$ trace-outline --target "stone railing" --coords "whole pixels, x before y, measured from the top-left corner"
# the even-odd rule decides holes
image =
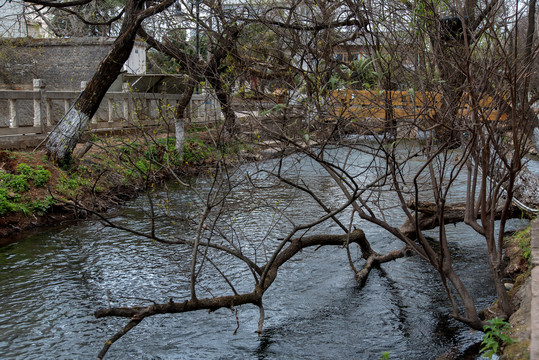
[[[40,79],[35,79],[33,83],[33,90],[0,90],[0,140],[9,136],[9,143],[16,147],[19,138],[30,135],[45,135],[57,124],[72,105],[81,92],[74,91],[48,91]],[[174,129],[173,119],[174,111],[179,95],[162,93],[139,93],[130,91],[126,88],[121,92],[108,92],[103,100],[99,109],[92,119],[89,129],[95,131],[111,131],[132,128],[162,125],[167,128]],[[188,113],[190,122],[197,124],[206,124],[218,122],[221,118],[221,113],[217,99],[207,94],[194,94],[191,100]],[[82,82],[81,89],[85,88],[86,84]]]

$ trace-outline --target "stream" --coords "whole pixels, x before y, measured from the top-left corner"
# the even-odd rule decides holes
[[[417,256],[397,260],[372,271],[364,287],[357,286],[347,262],[346,252],[343,248],[325,247],[318,249],[307,249],[285,264],[275,282],[264,297],[266,316],[263,336],[257,336],[258,309],[253,306],[238,307],[237,314],[229,310],[157,316],[147,319],[113,345],[107,355],[107,359],[380,359],[383,352],[388,351],[391,359],[434,359],[449,352],[464,360],[469,347],[481,340],[482,335],[451,319],[449,303],[436,272]],[[116,229],[104,227],[99,221],[90,220],[66,224],[52,229],[39,229],[19,242],[0,248],[0,357],[7,359],[94,359],[103,343],[126,324],[126,319],[94,319],[93,311],[108,306],[142,305],[174,299],[181,302],[190,294],[186,276],[191,250],[185,247],[161,244]],[[291,201],[293,191],[281,186],[272,186],[255,194],[240,184],[233,191],[230,206],[223,220],[241,224],[241,231],[236,233],[237,239],[250,239],[254,250],[271,228],[276,239],[291,227],[261,206],[245,214],[245,205],[253,203],[274,204],[299,223],[320,212],[318,206],[300,193]],[[495,299],[483,239],[463,224],[448,227],[455,266],[480,308],[485,307]],[[307,184],[321,193],[326,201],[340,204],[338,189],[323,172],[307,160],[292,155],[285,161],[290,177],[300,174]],[[143,218],[148,205],[146,197],[142,196],[109,214],[114,220],[141,231],[149,229],[149,222]],[[173,213],[189,213],[197,202],[194,192],[186,188],[171,185],[168,193],[162,190],[155,193],[156,198],[167,199]],[[371,224],[358,222],[376,251],[387,252],[403,246],[398,240]],[[219,264],[230,276],[240,292],[252,290],[252,280],[224,257]],[[191,227],[165,219],[158,222],[161,236],[192,235]],[[201,280],[205,286],[225,290],[219,277],[211,272]],[[211,183],[207,178],[189,179],[202,192],[207,191]],[[342,233],[334,224],[323,224],[315,230],[321,233]],[[386,213],[396,225],[404,221],[396,208]],[[368,164],[364,154],[356,154],[355,164]],[[510,222],[512,230],[522,227],[526,223],[517,220]],[[463,183],[457,185],[456,199],[464,192]],[[351,255],[357,260],[361,256],[355,247]],[[242,171],[252,171],[255,165],[246,165]],[[385,194],[381,201],[392,203],[392,199]],[[335,157],[341,156],[338,150],[332,150]],[[211,296],[199,289],[201,296]],[[276,165],[270,161],[264,167]]]

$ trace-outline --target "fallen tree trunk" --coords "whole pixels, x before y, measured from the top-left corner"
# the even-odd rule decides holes
[[[254,265],[247,261],[251,268],[261,277],[269,264],[267,275],[262,283],[257,281],[252,292],[240,294],[227,295],[201,299],[191,299],[180,302],[176,302],[172,299],[165,303],[156,303],[146,306],[119,307],[99,309],[94,314],[96,318],[113,317],[120,317],[129,318],[129,322],[105,343],[97,358],[102,359],[109,349],[111,345],[141,322],[144,318],[160,314],[182,313],[203,310],[213,311],[223,308],[233,308],[240,305],[251,304],[259,307],[260,313],[258,332],[261,333],[264,316],[264,311],[262,303],[263,294],[275,280],[279,268],[303,249],[311,247],[317,247],[330,245],[335,246],[346,246],[352,243],[356,243],[363,249],[369,249],[368,253],[362,256],[367,260],[361,271],[355,271],[357,281],[364,282],[372,268],[382,263],[392,261],[398,258],[406,256],[408,248],[393,251],[386,255],[381,255],[372,251],[363,231],[356,228],[352,233],[341,235],[315,235],[296,238],[291,240],[285,248],[280,251],[274,261],[259,267]],[[215,249],[225,251],[220,245],[207,243],[201,245],[211,247]],[[189,242],[179,240],[176,244],[189,245]],[[230,254],[234,254],[235,250],[225,250]],[[172,244],[167,239],[163,243]],[[160,242],[159,238],[151,237]]]
[[[408,218],[400,228],[400,231],[406,236],[412,239],[417,239],[416,223],[419,231],[433,229],[439,226],[439,219],[437,213],[437,204],[430,202],[420,202],[416,205],[413,201],[407,205],[409,208],[418,212],[411,220]],[[458,203],[454,204],[445,205],[444,210],[444,224],[454,224],[465,221],[466,203]],[[532,218],[533,214],[524,211],[517,207],[512,205],[508,212],[508,218]],[[500,220],[503,208],[501,206],[496,209],[495,218]],[[478,213],[478,220],[480,217],[480,213]]]

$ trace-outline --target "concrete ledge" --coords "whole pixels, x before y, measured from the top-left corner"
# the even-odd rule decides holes
[[[539,360],[539,265],[539,240],[539,219],[537,219],[532,223],[531,234],[532,270],[531,274],[532,282],[531,286],[532,288],[531,313],[531,317],[530,321],[531,325],[530,352],[530,360]]]
[[[15,150],[32,149],[39,145],[42,142],[46,135],[42,134],[36,134],[32,135],[28,135],[14,136],[10,136],[0,137],[0,150]]]

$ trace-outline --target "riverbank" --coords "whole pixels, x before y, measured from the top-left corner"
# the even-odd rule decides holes
[[[532,288],[533,281],[539,282],[539,278],[536,275],[535,279],[531,276],[533,264],[532,244],[539,241],[537,230],[532,232],[532,228],[537,222],[536,220],[525,229],[516,233],[512,236],[507,238],[505,245],[505,256],[508,260],[506,265],[505,272],[506,277],[512,280],[505,285],[509,289],[508,293],[515,311],[508,320],[510,325],[508,335],[515,341],[505,346],[502,353],[504,359],[511,360],[521,360],[530,359],[530,346],[532,322],[531,304],[533,299]],[[494,317],[491,312],[490,317]]]
[[[183,158],[178,155],[175,148],[175,139],[165,134],[155,134],[152,138],[145,134],[132,134],[121,136],[94,138],[76,148],[75,153],[85,153],[66,167],[59,167],[54,163],[41,151],[0,151],[0,246],[16,241],[24,236],[25,232],[40,226],[54,225],[69,220],[84,218],[94,212],[100,213],[131,199],[145,190],[160,184],[174,176],[194,175],[206,171],[219,160],[225,158],[227,162],[235,162],[239,156],[251,156],[245,146],[238,142],[230,142],[225,146],[218,147],[214,142],[211,130],[191,128],[187,133]]]
[[[509,293],[516,310],[509,319],[510,327],[508,334],[515,342],[504,347],[503,354],[503,359],[512,360],[539,359],[539,323],[533,320],[539,319],[539,266],[539,223],[537,219],[531,223],[529,227],[510,239],[506,251],[506,255],[511,260],[507,268],[510,276],[511,271],[518,270],[514,275],[518,275]]]

